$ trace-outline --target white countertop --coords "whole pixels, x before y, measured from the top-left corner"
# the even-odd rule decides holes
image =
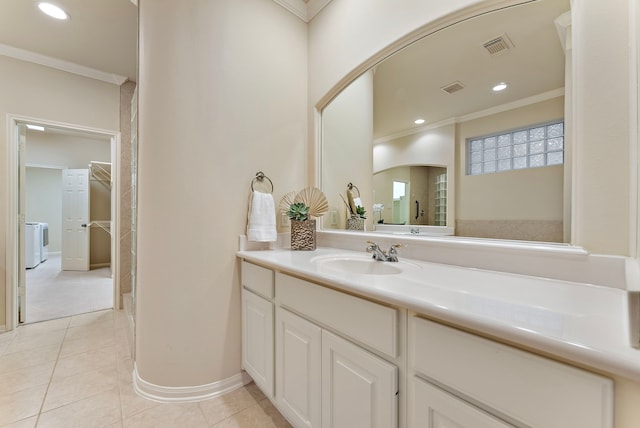
[[[337,255],[348,257],[364,257],[367,253],[331,248],[319,248],[314,251],[294,251],[283,249],[237,252],[239,258],[314,281],[328,283],[337,288],[411,310],[418,313],[510,342],[614,374],[640,381],[640,351],[629,346],[628,296],[626,291],[621,289],[455,266],[401,258],[402,273],[385,275],[351,274],[331,270],[312,260]]]

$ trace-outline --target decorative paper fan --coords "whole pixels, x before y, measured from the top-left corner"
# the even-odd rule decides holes
[[[281,212],[286,212],[290,209],[290,205],[294,203],[294,199],[296,195],[296,191],[291,191],[283,196],[279,204],[279,208]]]
[[[296,203],[301,202],[309,207],[309,215],[313,217],[319,217],[327,213],[329,208],[327,199],[321,190],[315,187],[309,187],[302,190],[295,195],[294,202]]]

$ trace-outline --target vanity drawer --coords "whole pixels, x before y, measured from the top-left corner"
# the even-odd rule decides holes
[[[276,272],[276,296],[279,303],[296,311],[306,317],[394,358],[398,356],[398,313],[396,309],[347,294],[316,284]]]
[[[528,426],[554,428],[578,427],[585,428],[609,428],[613,426],[613,384],[610,379],[452,328],[417,317],[411,317],[409,324],[409,364],[416,372],[443,385],[447,388],[499,415],[505,416]]]
[[[244,287],[268,299],[273,299],[274,295],[274,272],[270,270],[242,260],[241,269],[241,282]]]

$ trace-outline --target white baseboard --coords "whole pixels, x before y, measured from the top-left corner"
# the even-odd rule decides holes
[[[208,399],[223,395],[239,388],[253,381],[244,371],[225,379],[213,383],[195,386],[183,387],[169,387],[157,385],[148,382],[141,378],[134,362],[133,382],[136,393],[145,398],[161,402],[194,402]]]
[[[6,325],[0,325],[0,333],[3,333],[9,331],[6,329]]]

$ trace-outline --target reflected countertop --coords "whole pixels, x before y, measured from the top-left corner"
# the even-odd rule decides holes
[[[364,258],[367,253],[331,248],[319,248],[314,251],[292,251],[288,249],[279,249],[237,252],[238,257],[257,264],[387,303],[509,343],[614,374],[640,381],[640,351],[630,346],[628,307],[628,291],[615,288],[434,263],[425,261],[400,259],[412,268],[403,269],[400,262],[401,273],[391,274],[348,273],[333,269],[327,264],[317,262],[329,258]]]

